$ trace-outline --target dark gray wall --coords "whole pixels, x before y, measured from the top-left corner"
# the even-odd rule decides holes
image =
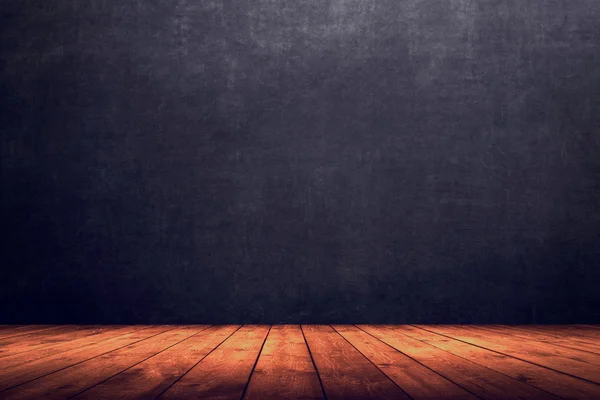
[[[600,59],[600,3],[596,0],[280,0],[66,1],[0,0],[2,169],[2,269],[0,283],[0,319],[11,322],[600,322]]]

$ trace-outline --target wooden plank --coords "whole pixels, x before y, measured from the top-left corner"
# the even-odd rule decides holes
[[[407,393],[413,400],[429,400],[433,399],[456,400],[473,400],[479,398],[442,376],[362,330],[354,326],[348,326],[334,325],[334,329],[338,332],[366,357]]]
[[[435,347],[429,344],[407,336],[389,326],[360,325],[359,327],[384,342],[431,369],[472,393],[484,399],[491,400],[524,399],[557,399],[557,397],[495,371]]]
[[[575,327],[579,327],[590,328],[600,330],[600,325],[596,325],[582,324],[576,324]]]
[[[395,330],[461,357],[509,376],[517,380],[554,394],[565,399],[583,400],[600,398],[600,385],[589,382],[524,361],[483,348],[479,347],[415,327],[397,327]],[[429,327],[435,331],[444,332],[444,326],[440,327]]]
[[[70,398],[95,385],[152,356],[182,341],[206,327],[182,327],[167,331],[130,345],[107,353],[81,363],[69,367],[13,388],[1,394],[2,400],[21,400],[42,398],[46,400],[63,399]]]
[[[541,335],[547,335],[553,337],[572,340],[574,340],[582,343],[600,345],[600,337],[584,335],[580,334],[581,331],[576,329],[575,330],[562,327],[531,325],[489,325],[489,327],[498,328],[502,328],[518,332],[522,332],[535,333]]]
[[[549,368],[600,384],[600,359],[598,355],[577,350],[556,346],[541,342],[531,341],[515,338],[470,326],[444,326],[445,334],[453,338],[498,352],[516,358]],[[435,328],[417,325],[419,327],[435,332]]]
[[[4,339],[0,339],[0,359],[9,356],[30,351],[37,350],[62,342],[67,342],[78,338],[91,336],[100,333],[115,329],[108,326],[64,326],[54,330],[37,332],[25,335],[8,338]]]
[[[325,392],[328,399],[410,399],[395,383],[376,367],[345,339],[336,332],[331,326],[319,325],[304,325],[302,328],[309,348],[322,381]]]
[[[60,326],[52,325],[25,325],[27,326],[22,326],[4,330],[0,332],[0,339],[5,339],[17,336],[25,335],[30,334],[36,332],[51,330],[60,328]]]
[[[7,324],[5,325],[0,325],[0,332],[4,332],[6,330],[10,329],[14,329],[19,328],[25,326],[23,325],[13,325]]]
[[[299,325],[278,325],[271,328],[251,378],[244,398],[248,400],[275,399],[324,399],[322,388],[302,333]]]
[[[458,333],[469,338],[473,341],[486,341],[488,345],[495,345],[495,351],[536,364],[600,384],[600,355],[579,350],[554,345],[546,342],[528,341],[474,326],[462,326],[454,329],[458,329]]]
[[[163,394],[159,399],[241,399],[253,369],[269,330],[269,326],[248,325],[242,327],[186,374]]]
[[[597,340],[593,338],[576,336],[559,329],[553,330],[537,329],[533,327],[528,328],[508,326],[491,325],[489,326],[479,326],[480,328],[505,335],[536,341],[546,342],[550,344],[594,353],[600,355],[600,339]]]
[[[594,346],[593,342],[585,349],[578,349],[574,347],[584,347],[585,345],[571,342],[570,346],[561,345],[559,340],[535,340],[530,336],[531,341],[536,349],[543,351],[552,352],[553,355],[562,355],[586,362],[595,365],[600,365],[600,354],[591,350]],[[521,338],[517,337],[504,327],[495,327],[487,326],[467,326],[470,332],[475,332],[483,334],[490,334],[498,340],[507,340],[523,342]],[[565,331],[560,330],[560,327],[555,329],[545,329],[542,331],[558,334]],[[588,340],[595,340],[589,337]],[[569,343],[568,340],[562,343]],[[600,338],[597,342],[600,343]]]
[[[481,330],[490,331],[507,336],[518,336],[536,341],[545,342],[550,345],[556,345],[562,347],[566,347],[591,353],[595,353],[594,357],[600,357],[600,334],[597,338],[591,335],[580,334],[578,329],[569,329],[572,327],[550,326],[540,326],[527,328],[498,325],[490,325],[480,326],[478,325],[473,327]]]
[[[202,331],[190,337],[168,349],[130,368],[78,395],[73,399],[80,400],[111,399],[154,400],[207,355],[217,347],[240,327],[230,325],[228,326],[215,326]]]
[[[30,345],[34,345],[52,336],[58,336],[84,329],[84,327],[75,325],[64,325],[62,326],[57,326],[53,329],[49,330],[36,331],[32,332],[4,338],[0,338],[0,358],[4,353],[15,351],[14,348],[19,347],[25,348]]]
[[[64,352],[73,350],[82,347],[91,345],[102,341],[111,339],[143,329],[148,327],[142,326],[125,326],[127,327],[117,328],[104,332],[74,340],[64,343],[60,343],[42,348],[35,351],[30,351],[4,357],[0,363],[0,371],[3,369],[13,368],[20,365]]]
[[[600,341],[600,331],[587,327],[579,325],[532,325],[519,325],[515,328],[532,328],[537,330],[551,333],[556,334],[564,335],[568,335],[571,337],[576,337],[582,340],[588,340],[597,343]]]
[[[132,333],[123,335],[113,338],[88,346],[67,351],[17,366],[0,370],[0,392],[16,386],[72,366],[101,355],[146,339],[174,328],[167,326],[157,326],[135,331]]]

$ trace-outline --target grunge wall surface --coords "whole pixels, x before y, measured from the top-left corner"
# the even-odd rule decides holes
[[[596,0],[294,0],[55,1],[0,0],[0,91],[2,238],[0,289],[1,322],[289,322],[600,322],[600,5]]]

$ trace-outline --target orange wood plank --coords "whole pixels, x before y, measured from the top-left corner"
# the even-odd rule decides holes
[[[600,384],[600,357],[595,354],[534,341],[511,337],[479,328],[468,326],[455,327],[451,326],[445,326],[447,336],[489,349],[510,356],[594,382]],[[427,326],[418,326],[427,330]]]
[[[483,399],[547,399],[559,397],[567,399],[600,399],[600,383],[590,382],[600,375],[600,354],[595,351],[600,342],[600,328],[584,326],[422,326],[321,326],[292,326],[274,326],[265,340],[269,326],[244,327],[227,339],[237,327],[213,327],[197,333],[191,331],[197,327],[137,326],[131,327],[22,326],[0,326],[0,399],[58,398],[95,399],[214,398],[225,399],[296,398],[323,399],[319,373],[328,398],[409,398],[420,400],[473,399],[475,395]],[[175,340],[181,330],[190,329],[189,335]]]
[[[479,398],[409,357],[379,340],[362,330],[354,326],[347,326],[333,325],[334,329],[338,332],[409,395],[413,400],[430,400],[434,399],[455,400],[474,400]]]
[[[275,399],[290,399],[295,398],[308,399],[323,399],[324,397],[317,373],[314,366],[299,325],[280,325],[272,327],[270,331],[251,378],[244,398],[248,400]]]
[[[569,326],[537,325],[473,325],[477,327],[482,327],[503,328],[520,332],[527,332],[529,333],[534,332],[540,335],[545,335],[572,340],[575,340],[580,342],[596,344],[600,343],[600,337],[593,333],[591,335],[585,335],[585,331],[576,328],[571,330]]]
[[[143,326],[125,326],[127,327],[117,328],[89,336],[84,337],[67,342],[59,343],[31,351],[6,356],[0,360],[0,370],[9,368],[13,368],[20,365],[64,352],[76,349],[84,346],[88,346],[106,340],[113,339],[119,336],[131,333],[146,328]]]
[[[64,326],[53,330],[37,332],[29,334],[4,339],[0,339],[0,359],[5,357],[29,351],[38,350],[58,343],[71,341],[83,337],[88,337],[100,333],[116,329],[109,326]],[[0,364],[3,362],[0,360]]]
[[[596,339],[589,337],[583,337],[572,335],[562,330],[553,330],[537,329],[533,327],[529,328],[518,328],[510,326],[491,325],[489,326],[480,326],[480,328],[505,335],[536,341],[545,342],[552,345],[556,345],[594,353],[600,354],[600,339]]]
[[[541,332],[545,332],[553,334],[566,335],[570,337],[585,341],[591,341],[597,344],[600,339],[600,330],[589,327],[578,325],[518,325],[514,328],[527,329],[534,329]]]
[[[3,400],[43,399],[48,400],[68,399],[142,361],[174,345],[207,327],[182,327],[167,331],[117,350],[112,351],[90,360],[72,366],[18,386],[1,394]]]
[[[557,399],[557,397],[480,365],[442,350],[424,342],[407,336],[391,327],[386,326],[360,325],[359,327],[391,346],[412,358],[474,394],[484,399],[491,400],[526,399]]]
[[[0,331],[0,339],[5,339],[17,336],[25,335],[30,334],[35,332],[46,331],[60,328],[62,326],[50,325],[27,325],[25,326],[21,326]]]
[[[118,399],[145,400],[155,399],[175,382],[237,330],[239,326],[228,325],[211,327],[192,336],[164,351],[132,367],[76,396],[74,400]]]
[[[407,395],[389,378],[358,351],[345,339],[330,326],[318,325],[306,325],[302,327],[306,340],[320,376],[328,399],[410,399]]]
[[[461,357],[499,372],[525,383],[554,394],[564,399],[581,400],[600,398],[600,385],[589,382],[567,375],[524,361],[444,336],[440,334],[413,327],[396,327],[395,330]],[[444,327],[427,327],[437,332],[444,332]]]
[[[591,342],[586,345],[576,339],[565,339],[567,340],[556,339],[558,337],[562,337],[569,332],[558,328],[554,329],[550,326],[545,327],[548,329],[539,330],[542,332],[553,333],[555,338],[550,340],[536,340],[533,336],[525,337],[522,334],[521,337],[516,337],[514,332],[502,326],[467,326],[472,331],[476,331],[483,334],[490,333],[496,338],[502,338],[514,340],[530,339],[537,349],[551,351],[555,354],[567,354],[577,359],[596,365],[600,365],[600,354],[597,353],[598,344],[600,344],[600,336],[597,340],[592,337],[588,337],[569,335],[570,338],[579,337],[583,340],[587,340]]]
[[[241,399],[253,369],[269,330],[269,326],[248,325],[242,327],[186,374],[162,395],[159,399]]]
[[[132,333],[123,335],[81,348],[74,349],[10,368],[0,369],[0,392],[16,386],[69,367],[112,351],[159,334],[174,328],[166,326],[157,326],[139,330]]]

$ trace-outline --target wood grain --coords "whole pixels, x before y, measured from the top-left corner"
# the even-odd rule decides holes
[[[0,339],[5,339],[17,336],[27,335],[36,332],[47,331],[60,328],[60,326],[44,325],[28,325],[24,326],[9,327],[0,331]]]
[[[269,330],[268,326],[247,325],[242,327],[186,374],[162,395],[159,399],[234,399],[239,400],[242,396]]]
[[[531,325],[538,328],[556,331],[569,331],[575,333],[590,335],[596,337],[600,334],[600,325],[592,325],[574,324],[569,325]]]
[[[456,400],[473,400],[478,398],[474,395],[430,369],[360,329],[354,326],[346,326],[334,325],[334,329],[338,332],[400,387],[413,399],[418,400],[449,399]]]
[[[447,379],[459,385],[474,394],[485,399],[494,400],[521,399],[557,399],[557,397],[497,372],[416,339],[407,336],[392,327],[386,326],[360,325],[359,327],[374,336],[443,376]]]
[[[75,397],[76,400],[111,399],[109,398],[145,400],[155,399],[175,382],[237,330],[239,326],[228,325],[211,327],[196,334],[160,353],[138,364],[97,385]]]
[[[459,400],[550,399],[587,400],[600,399],[600,355],[595,350],[600,343],[600,329],[594,326],[414,325],[287,325],[209,326],[193,325],[167,326],[46,326],[0,326],[0,377],[0,400],[57,399],[91,400],[96,399],[148,400],[153,399],[374,399]]]
[[[91,346],[96,343],[106,340],[113,340],[121,336],[146,328],[143,326],[128,326],[120,328],[110,329],[108,331],[95,334],[91,336],[87,336],[64,343],[55,344],[31,351],[11,355],[4,357],[0,363],[0,370],[11,368],[50,356],[84,347]]]
[[[281,326],[272,326],[251,378],[244,398],[248,400],[273,399],[324,399],[319,379],[299,325],[283,325]]]
[[[63,326],[56,329],[40,331],[20,336],[15,336],[0,340],[0,359],[9,356],[39,349],[63,342],[68,342],[80,338],[90,337],[94,335],[116,329],[118,327],[102,326]],[[0,360],[0,364],[4,363]]]
[[[152,356],[178,343],[206,327],[183,327],[166,331],[159,334],[104,354],[98,357],[69,367],[45,376],[2,393],[2,398],[9,400],[19,400],[43,398],[49,400],[54,400],[70,398],[95,385]]]
[[[477,327],[480,328],[505,335],[534,341],[545,342],[552,345],[556,345],[560,346],[593,353],[600,354],[600,339],[595,339],[591,337],[583,337],[571,334],[567,331],[557,329],[549,331],[537,329],[533,327],[529,328],[517,328],[508,326],[490,325]]]
[[[320,326],[308,325],[302,327],[311,353],[318,370],[328,399],[410,399],[407,395],[389,378],[366,358],[345,339],[330,326]]]
[[[500,327],[516,331],[535,332],[541,334],[547,334],[547,335],[575,340],[580,342],[596,344],[600,343],[600,330],[596,330],[585,327],[584,328],[565,326],[551,326],[529,325],[509,325],[511,326],[503,325],[490,325],[493,327]]]
[[[535,341],[528,341],[475,327],[467,326],[454,327],[448,325],[445,332],[447,336],[510,356],[594,382],[600,384],[600,359],[598,355],[577,350]],[[428,326],[422,326],[425,330]],[[430,329],[435,332],[434,328]]]
[[[471,345],[430,331],[412,327],[396,327],[395,329],[413,338],[424,341],[436,347],[509,376],[517,380],[554,394],[565,399],[582,400],[600,398],[600,386],[559,372],[480,347]],[[445,332],[444,327],[436,326],[427,328],[441,333]]]
[[[80,363],[143,340],[174,328],[166,326],[157,326],[143,329],[87,346],[67,351],[13,367],[0,370],[0,391],[3,391]]]

